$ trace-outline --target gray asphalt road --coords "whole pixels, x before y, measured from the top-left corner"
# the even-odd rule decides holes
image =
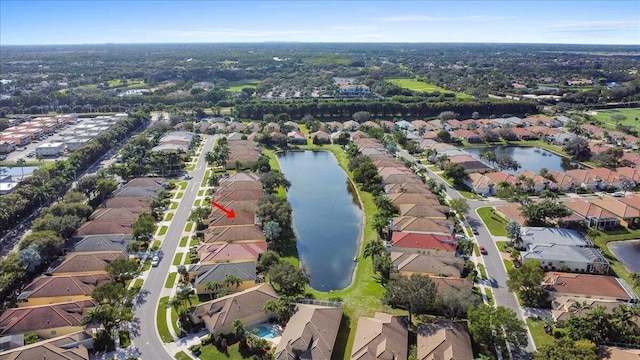
[[[492,237],[476,212],[479,207],[490,206],[486,201],[476,200],[469,200],[468,203],[470,208],[469,213],[465,216],[470,226],[477,229],[479,234],[475,236],[477,243],[487,249],[488,254],[483,256],[486,271],[489,279],[488,284],[492,289],[494,296],[495,305],[503,306],[514,310],[518,317],[523,320],[521,309],[515,295],[509,291],[506,285],[507,277],[506,271],[496,245]],[[534,351],[533,341],[529,333],[529,338],[528,345],[523,349],[511,349],[511,353],[513,359],[529,359]],[[462,198],[461,194],[425,167],[421,165],[427,171],[427,175],[436,181],[445,185],[447,195],[451,198]],[[412,156],[402,149],[398,149],[398,154],[404,159],[415,163],[415,160]]]
[[[161,296],[167,296],[162,293],[164,284],[190,212],[206,170],[205,154],[213,148],[216,137],[208,136],[204,148],[198,159],[196,168],[188,174],[194,176],[190,181],[167,231],[161,246],[164,256],[157,267],[152,268],[142,288],[141,292],[145,294],[143,301],[135,310],[134,314],[138,321],[139,330],[133,337],[133,343],[138,349],[142,359],[158,360],[163,359],[174,359],[166,351],[157,331],[156,320],[156,311],[158,302]]]

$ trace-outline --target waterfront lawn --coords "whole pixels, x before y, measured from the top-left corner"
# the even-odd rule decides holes
[[[506,220],[495,213],[492,207],[482,207],[477,209],[477,213],[481,218],[483,222],[487,227],[490,233],[495,236],[507,236],[507,233],[505,229],[507,222]]]

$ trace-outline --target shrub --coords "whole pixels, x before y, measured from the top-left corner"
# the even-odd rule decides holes
[[[562,338],[566,336],[566,330],[562,328],[556,328],[558,327],[554,328],[552,333],[554,337],[554,338],[558,339]]]

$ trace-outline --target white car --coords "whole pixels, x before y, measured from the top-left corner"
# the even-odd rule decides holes
[[[155,267],[158,266],[159,262],[159,258],[158,256],[154,256],[152,259],[151,264],[151,266]]]

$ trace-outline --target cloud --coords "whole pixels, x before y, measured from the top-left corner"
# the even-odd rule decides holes
[[[633,21],[622,20],[618,21],[584,21],[559,23],[546,26],[545,33],[556,34],[563,34],[569,36],[582,37],[593,37],[610,38],[627,33],[631,36],[640,29],[640,21]]]

